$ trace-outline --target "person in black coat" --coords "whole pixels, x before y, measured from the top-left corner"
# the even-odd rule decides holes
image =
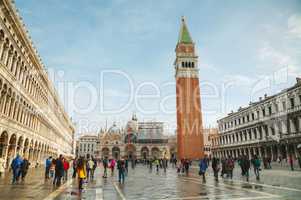
[[[57,160],[56,158],[55,165],[55,177],[53,181],[53,185],[55,185],[59,187],[61,184],[61,179],[64,173],[63,161],[63,157],[61,154]]]
[[[220,168],[219,159],[215,157],[213,157],[212,160],[212,167],[214,174],[215,180],[218,181],[218,175]]]
[[[23,182],[27,174],[30,164],[30,162],[26,159],[28,158],[24,158],[23,161],[23,163],[21,165],[21,176]]]

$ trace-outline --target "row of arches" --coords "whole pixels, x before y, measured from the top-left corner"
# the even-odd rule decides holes
[[[25,56],[25,50],[20,48],[20,46],[16,44],[15,40],[10,40],[10,38],[5,34],[4,29],[0,29],[0,60],[1,62],[11,74],[25,90],[26,92],[39,102],[43,102],[46,105],[48,102],[45,90],[41,88],[43,88],[39,82],[40,80],[40,74],[34,67],[27,55]]]
[[[169,151],[166,147],[161,148],[156,146],[151,147],[145,146],[139,149],[134,145],[132,144],[127,144],[124,149],[119,148],[121,147],[115,146],[110,149],[109,147],[104,147],[102,148],[100,153],[101,153],[100,157],[105,158],[103,157],[112,158],[110,157],[117,159],[121,157],[122,156],[124,156],[130,159],[133,158],[147,159],[156,157],[157,158],[165,157],[170,157],[170,156],[166,154],[170,152]],[[174,149],[172,153],[176,153],[174,151]]]
[[[0,77],[0,115],[4,116],[21,124],[27,126],[27,127],[32,129],[38,131],[39,124],[40,122],[38,113],[35,113],[35,111],[34,107],[27,102],[22,96],[18,95],[18,94],[9,83],[4,81],[4,79]]]
[[[194,68],[195,67],[194,62],[182,62],[182,67],[185,68]]]
[[[37,163],[42,163],[45,158],[49,156],[54,156],[56,155],[56,151],[47,144],[44,142],[20,135],[13,133],[15,134],[10,134],[6,131],[3,131],[0,135],[0,157],[4,159],[6,164],[6,167],[10,166],[11,162],[16,155],[18,154],[22,156],[22,157],[26,157],[32,164]]]

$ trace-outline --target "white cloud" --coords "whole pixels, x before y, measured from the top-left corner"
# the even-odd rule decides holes
[[[227,82],[235,82],[233,83],[241,86],[250,86],[254,84],[257,80],[256,78],[252,78],[251,76],[247,76],[239,74],[235,74],[237,75],[229,75],[225,76],[225,79],[223,79]]]
[[[288,20],[288,30],[289,34],[295,37],[300,38],[301,38],[301,15],[297,14],[293,14],[295,15],[291,15]]]
[[[263,47],[258,50],[258,55],[260,59],[260,60],[265,61],[269,60],[268,61],[272,62],[273,65],[276,65],[276,67],[281,66],[286,66],[292,63],[292,59],[290,56],[283,53],[275,49],[267,42],[265,42],[263,46]]]

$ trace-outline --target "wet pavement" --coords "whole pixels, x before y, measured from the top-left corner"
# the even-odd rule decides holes
[[[262,173],[261,181],[256,181],[252,170],[249,184],[240,175],[239,167],[236,167],[233,180],[227,179],[220,179],[218,183],[214,181],[210,168],[207,174],[207,182],[203,183],[201,179],[197,174],[197,168],[192,168],[189,176],[177,174],[175,169],[170,167],[165,174],[161,169],[158,174],[153,170],[151,173],[146,166],[138,165],[134,171],[130,169],[125,184],[118,184],[116,175],[105,178],[101,177],[101,169],[98,168],[95,175],[95,180],[86,183],[84,192],[79,194],[77,188],[77,183],[71,179],[58,189],[53,188],[50,182],[44,182],[43,178],[43,170],[39,169],[32,170],[24,184],[12,185],[5,179],[0,179],[0,188],[1,194],[0,199],[43,199],[48,200],[53,199],[57,200],[74,199],[94,199],[123,200],[127,199],[131,200],[158,199],[213,199],[220,200],[227,199],[246,200],[250,199],[293,200],[301,200],[301,171],[292,171],[274,169],[270,170],[263,170]]]

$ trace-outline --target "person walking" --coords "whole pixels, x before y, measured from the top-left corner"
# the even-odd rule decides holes
[[[12,184],[16,184],[14,183],[18,182],[20,174],[21,166],[23,162],[23,161],[19,154],[17,154],[16,158],[14,158],[11,164],[11,168],[13,171],[13,175]]]
[[[53,185],[56,185],[58,188],[61,184],[61,179],[64,173],[63,157],[64,156],[60,155],[59,158],[56,159],[55,164],[55,176],[53,181]]]
[[[256,176],[256,180],[260,180],[260,175],[259,171],[260,171],[261,162],[257,155],[254,156],[253,165],[254,169],[254,173]]]
[[[77,158],[75,158],[72,163],[72,164],[73,171],[72,178],[76,178],[77,170]]]
[[[233,177],[233,172],[235,165],[234,160],[230,155],[226,162],[227,177],[232,179]]]
[[[21,180],[24,181],[28,171],[30,164],[30,163],[27,158],[24,158],[22,163],[21,166],[21,172],[20,170],[21,176]]]
[[[64,181],[67,181],[68,177],[68,172],[70,165],[67,159],[64,158],[63,161],[64,175]]]
[[[249,180],[249,175],[250,165],[250,161],[246,155],[244,157],[243,155],[242,162],[242,169],[243,167],[244,174],[246,177],[247,183]]]
[[[94,168],[95,170],[94,166],[94,162],[92,158],[90,158],[87,163],[87,169],[88,173],[87,174],[87,178],[93,180],[94,178]]]
[[[122,159],[119,159],[117,162],[118,175],[118,179],[119,183],[120,183],[124,184],[125,180],[125,169],[126,171],[125,166],[125,161],[122,157]]]
[[[49,171],[49,173],[51,178],[54,178],[55,172],[55,166],[56,160],[54,159],[52,159],[51,165]]]
[[[107,178],[107,172],[108,164],[108,160],[106,156],[103,160],[103,166],[104,170],[103,174],[103,178]]]
[[[114,158],[112,158],[110,162],[111,176],[115,175],[114,174],[114,173],[116,162]]]
[[[292,171],[294,171],[294,159],[291,153],[289,156],[289,160],[288,158],[289,162],[289,164]]]
[[[215,180],[218,181],[218,175],[220,168],[219,159],[215,157],[213,157],[212,160],[212,167],[214,174]]]
[[[50,168],[52,161],[52,157],[48,157],[45,162],[45,179],[49,179],[49,174]]]
[[[221,172],[221,177],[225,178],[224,177],[224,174],[226,174],[226,161],[224,157],[222,157],[221,160],[222,169]]]
[[[5,171],[5,163],[4,159],[0,157],[0,177],[1,179],[2,175]]]
[[[84,179],[88,178],[87,177],[86,166],[86,164],[83,157],[80,157],[78,160],[76,167],[78,178],[78,188],[81,193],[83,189],[83,185]]]
[[[199,165],[199,175],[203,177],[203,183],[207,182],[206,181],[205,174],[208,167],[207,162],[208,161],[204,158],[200,160]]]
[[[153,160],[151,159],[149,159],[149,166],[150,172],[152,172]]]
[[[158,174],[159,170],[159,161],[156,157],[154,160],[154,164],[156,167],[156,171]]]
[[[185,159],[184,163],[184,167],[186,175],[188,176],[189,172],[190,161],[187,159]],[[205,159],[204,161],[207,163],[207,162]]]

